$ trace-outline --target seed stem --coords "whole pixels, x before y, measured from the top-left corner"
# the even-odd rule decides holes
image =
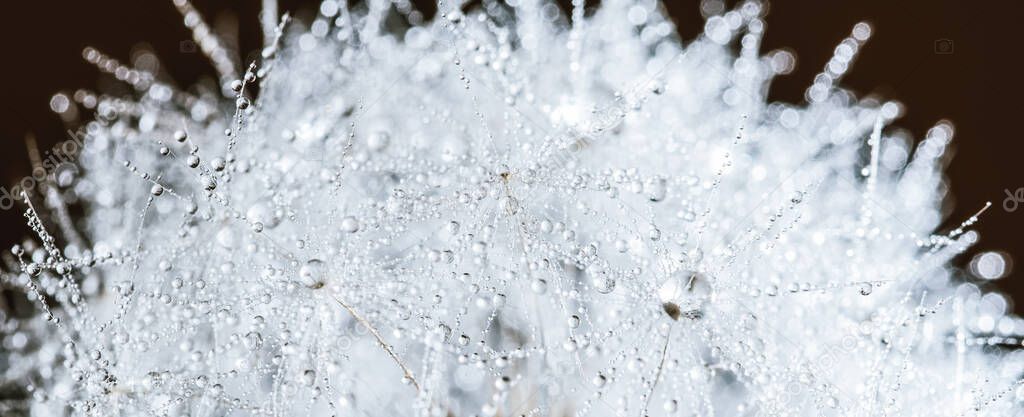
[[[403,371],[405,377],[409,379],[418,392],[421,392],[421,387],[414,377],[412,372],[389,346],[384,340],[378,331],[361,315],[352,307],[335,296],[331,295],[332,298],[347,311],[355,319],[367,329],[374,337],[380,345],[386,352]]]

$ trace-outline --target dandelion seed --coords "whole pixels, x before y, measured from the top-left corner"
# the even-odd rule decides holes
[[[80,174],[68,178],[42,214],[24,193],[33,239],[13,247],[1,285],[24,292],[37,314],[2,316],[1,383],[21,390],[32,413],[42,415],[559,415],[573,409],[576,416],[687,415],[1000,416],[1021,414],[1020,383],[1024,321],[1008,313],[1010,301],[967,280],[948,263],[979,239],[969,228],[986,209],[941,235],[944,153],[951,145],[953,125],[939,122],[912,153],[887,133],[901,109],[894,104],[855,99],[839,85],[874,29],[857,23],[807,90],[807,105],[765,102],[764,91],[775,76],[792,71],[796,57],[787,51],[759,55],[765,7],[751,0],[727,11],[721,1],[701,2],[707,19],[702,37],[680,43],[657,1],[612,0],[592,8],[577,0],[569,17],[548,1],[438,3],[439,17],[429,22],[410,2],[324,0],[309,27],[277,17],[276,1],[264,0],[263,32],[269,36],[256,63],[238,63],[188,0],[173,0],[198,48],[218,69],[219,88],[179,90],[90,48],[82,56],[135,88],[133,97],[77,92],[72,98],[98,114],[87,127]],[[1013,266],[1010,258],[994,251],[976,256],[970,272],[983,279],[999,279]],[[73,221],[60,214],[60,195],[73,195],[84,213]],[[51,233],[51,225],[81,234],[79,241]]]

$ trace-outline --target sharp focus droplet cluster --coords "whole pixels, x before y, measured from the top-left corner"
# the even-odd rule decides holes
[[[4,314],[0,382],[27,395],[3,406],[39,415],[124,416],[1008,416],[1021,414],[1024,321],[1009,314],[1004,296],[985,293],[948,264],[978,238],[967,226],[937,233],[946,186],[941,173],[954,128],[941,121],[918,143],[884,129],[903,111],[897,103],[857,98],[837,86],[873,29],[859,23],[841,43],[799,106],[765,101],[770,80],[795,64],[789,52],[760,53],[764,8],[754,1],[708,17],[701,37],[684,42],[654,0],[607,0],[591,10],[578,0],[568,17],[545,0],[488,1],[463,9],[445,0],[430,21],[406,1],[324,2],[312,24],[264,19],[271,38],[257,63],[236,65],[190,3],[174,1],[219,72],[219,88],[177,90],[151,74],[88,49],[86,59],[135,88],[131,97],[76,93],[73,104],[97,115],[87,126],[78,175],[65,174],[41,196],[29,196],[26,215],[37,239],[13,248],[3,286],[29,295],[35,315]],[[85,208],[81,219],[68,221],[67,203]]]

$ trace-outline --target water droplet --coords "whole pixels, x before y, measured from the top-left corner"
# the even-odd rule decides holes
[[[648,235],[649,239],[653,241],[657,241],[660,240],[661,236],[661,230],[656,227],[652,225],[650,227],[648,231]]]
[[[667,193],[667,181],[663,178],[653,178],[644,183],[643,189],[650,201],[657,202],[664,200]]]
[[[341,221],[341,230],[346,233],[353,233],[357,232],[360,228],[359,221],[355,217],[351,216],[345,216]]]
[[[546,293],[547,289],[547,281],[539,278],[534,280],[531,284],[531,288],[534,293],[538,294],[542,294]]]
[[[249,208],[246,212],[246,218],[250,221],[256,223],[262,223],[264,227],[271,229],[275,228],[279,224],[281,219],[277,214],[268,204],[262,202],[258,202],[249,207]]]
[[[312,387],[315,383],[316,377],[316,372],[311,369],[306,369],[299,378],[299,382],[304,385],[308,387]]]
[[[614,291],[616,286],[616,280],[609,276],[602,274],[598,276],[595,276],[592,280],[592,284],[597,292],[604,294],[608,294]]]
[[[311,259],[299,269],[299,279],[302,284],[311,289],[317,289],[321,288],[325,285],[326,281],[324,276],[326,267],[323,261],[316,259]]]
[[[371,134],[367,137],[367,144],[368,148],[372,151],[378,152],[383,150],[389,145],[390,141],[390,136],[387,132],[383,131],[378,131]]]
[[[248,332],[243,340],[244,346],[250,350],[254,350],[259,349],[262,345],[263,340],[262,335],[258,332]]]

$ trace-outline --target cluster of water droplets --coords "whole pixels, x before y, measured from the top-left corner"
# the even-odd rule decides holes
[[[942,219],[944,151],[952,139],[952,125],[940,122],[918,144],[883,129],[902,111],[897,103],[857,98],[836,86],[873,30],[858,23],[808,91],[806,106],[770,103],[764,98],[772,78],[793,68],[789,52],[759,53],[764,9],[755,1],[708,17],[702,37],[682,42],[655,1],[609,0],[590,10],[577,0],[568,17],[543,0],[485,1],[464,11],[446,1],[431,21],[407,2],[371,1],[357,6],[326,0],[312,24],[275,22],[263,56],[240,75],[191,4],[175,0],[204,50],[214,58],[224,89],[181,91],[89,48],[84,57],[137,89],[133,98],[76,93],[76,104],[103,117],[88,124],[80,176],[38,198],[26,214],[39,239],[13,248],[3,285],[22,289],[40,313],[29,317],[4,316],[4,381],[30,392],[26,407],[39,415],[124,415],[721,416],[1005,416],[1021,412],[1021,320],[947,266],[977,238],[970,218],[955,231],[932,234]],[[82,205],[86,214],[77,222],[62,221],[65,201]]]

